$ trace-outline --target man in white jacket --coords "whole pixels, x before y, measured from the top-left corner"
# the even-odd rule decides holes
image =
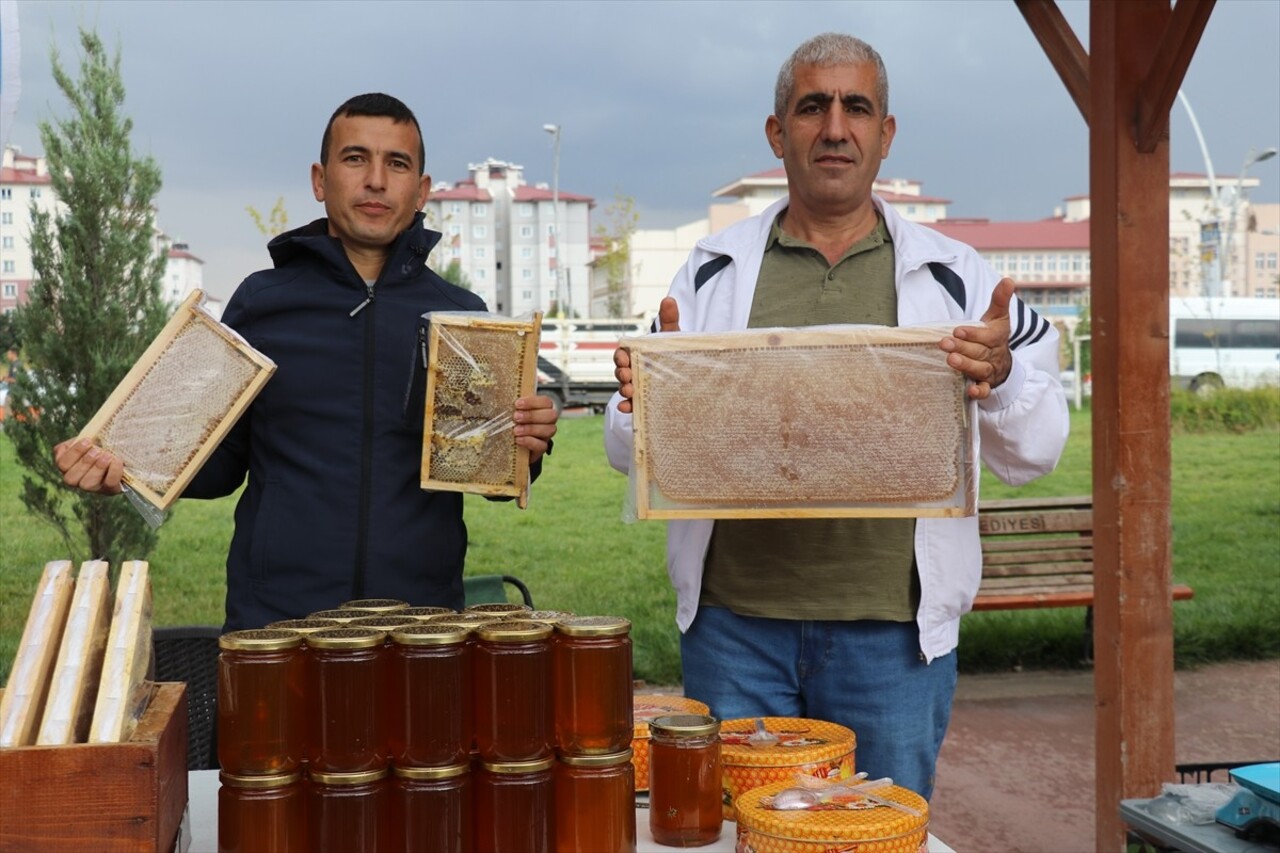
[[[766,133],[771,149],[786,167],[789,195],[764,212],[700,241],[660,307],[658,331],[711,331],[842,322],[899,325],[956,321],[955,330],[939,342],[949,365],[969,378],[968,394],[978,402],[981,459],[1003,481],[1018,485],[1054,469],[1066,440],[1069,420],[1058,374],[1056,330],[1015,296],[1012,280],[1000,280],[971,248],[904,219],[871,192],[896,130],[882,58],[867,44],[850,36],[828,33],[807,41],[782,65]],[[954,519],[755,519],[671,521],[668,530],[668,571],[676,591],[685,693],[707,703],[718,717],[795,716],[835,721],[855,730],[857,767],[929,796],[955,689],[959,617],[969,610],[980,581],[981,558],[976,517]],[[606,413],[605,444],[611,463],[625,473],[632,462],[630,355],[621,349],[615,355],[619,388]]]

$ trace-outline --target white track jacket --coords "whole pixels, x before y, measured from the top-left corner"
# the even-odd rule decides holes
[[[1010,307],[1013,367],[1006,381],[978,404],[981,461],[1003,482],[1018,486],[1054,469],[1065,444],[1069,426],[1065,396],[1058,378],[1058,334],[1052,325],[1015,297]],[[959,325],[982,318],[1000,277],[968,246],[906,219],[873,195],[893,240],[899,326],[954,320]],[[767,239],[773,222],[789,201],[784,197],[763,212],[699,241],[683,269],[676,276],[668,293],[678,301],[681,330],[704,332],[746,329]],[[977,518],[918,518],[915,533],[915,552],[921,584],[921,601],[917,616],[922,654],[927,662],[954,650],[958,643],[960,616],[970,609],[981,579],[981,556]],[[668,521],[667,570],[677,594],[677,623],[684,632],[696,616],[705,559],[715,521],[709,520]],[[630,472],[633,441],[631,415],[618,412],[619,395],[615,394],[605,414],[605,447],[611,464],[623,473]]]

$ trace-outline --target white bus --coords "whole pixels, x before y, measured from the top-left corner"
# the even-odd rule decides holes
[[[1195,391],[1206,391],[1225,386],[1243,388],[1280,384],[1280,299],[1176,297],[1170,300],[1170,374],[1176,385]]]

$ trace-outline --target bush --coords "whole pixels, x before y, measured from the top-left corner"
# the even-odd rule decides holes
[[[1175,390],[1171,396],[1171,428],[1190,433],[1224,431],[1237,433],[1280,426],[1280,387],[1269,386],[1250,390],[1222,388],[1206,394],[1200,394],[1184,390]]]

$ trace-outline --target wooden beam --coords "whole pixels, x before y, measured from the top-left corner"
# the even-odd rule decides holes
[[[1094,562],[1095,566],[1096,850],[1124,850],[1124,825],[1117,809],[1122,798],[1155,796],[1173,773],[1174,759],[1171,563],[1168,329],[1169,142],[1159,134],[1152,152],[1139,152],[1134,139],[1142,88],[1171,15],[1168,0],[1092,0],[1090,8],[1090,160],[1092,284]]]
[[[1089,122],[1089,79],[1088,56],[1081,43],[1054,0],[1016,0],[1016,4],[1082,115],[1087,126]]]
[[[1212,11],[1216,0],[1178,0],[1157,47],[1150,67],[1140,89],[1138,105],[1136,140],[1139,152],[1152,153],[1160,138],[1167,138],[1169,113]]]

